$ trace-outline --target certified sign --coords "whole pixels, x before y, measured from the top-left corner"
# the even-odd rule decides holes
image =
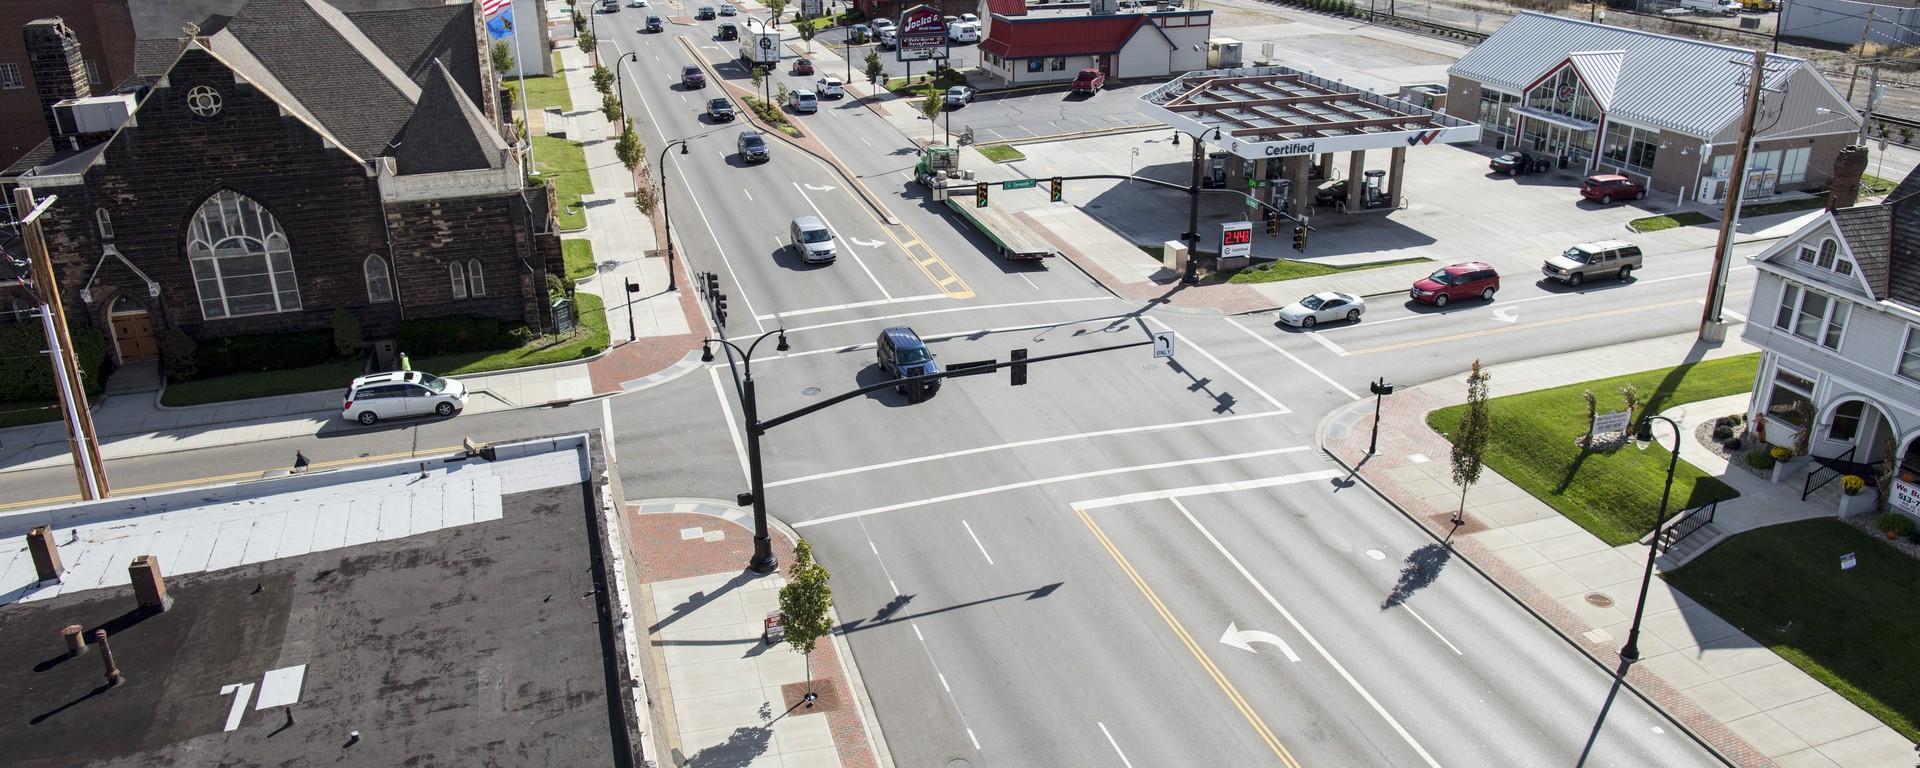
[[[1222,224],[1222,246],[1221,259],[1249,258],[1251,253],[1252,231],[1252,223],[1245,221],[1239,222],[1227,222]]]

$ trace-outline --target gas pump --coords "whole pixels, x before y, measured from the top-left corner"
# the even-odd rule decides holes
[[[1225,188],[1227,173],[1226,163],[1230,156],[1228,152],[1217,151],[1209,154],[1205,174],[1202,180],[1202,188]]]
[[[1270,182],[1268,186],[1271,194],[1266,202],[1283,213],[1293,213],[1290,209],[1291,196],[1290,192],[1291,180],[1287,179],[1277,179]]]
[[[1381,207],[1387,203],[1384,188],[1384,179],[1386,172],[1382,170],[1368,170],[1364,172],[1363,205],[1368,208]]]

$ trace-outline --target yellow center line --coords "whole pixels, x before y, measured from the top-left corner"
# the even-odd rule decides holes
[[[1250,705],[1210,659],[1107,536],[1083,509],[1076,507],[1075,511],[1110,555],[1236,708],[1240,711],[1259,736],[1288,768],[1301,768],[1299,764]]]
[[[1643,305],[1527,323],[1521,323],[1445,336],[1349,351],[1348,355],[1357,355],[1404,349],[1413,347],[1443,343],[1522,330],[1647,311],[1666,307],[1701,303],[1698,297],[1674,300],[1650,305]],[[1738,291],[1727,294],[1729,298],[1751,293],[1751,291]]]
[[[265,469],[113,489],[115,497],[134,495],[187,486],[208,485],[260,477],[266,472],[279,468]],[[396,459],[449,453],[456,450],[463,450],[462,445],[437,448],[398,452],[372,456],[309,463],[309,471],[359,464],[372,463]],[[57,504],[81,500],[78,494],[15,502],[0,503],[0,511]]]

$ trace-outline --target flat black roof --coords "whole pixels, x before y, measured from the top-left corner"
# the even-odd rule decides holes
[[[13,768],[96,765],[182,766],[347,764],[372,766],[617,765],[615,671],[596,622],[591,488],[580,483],[503,496],[504,517],[396,539],[168,579],[173,609],[143,618],[135,612],[131,587],[98,589],[0,608],[0,736],[0,756]],[[59,629],[70,624],[106,629],[125,683],[107,688],[99,649],[66,659]],[[304,664],[291,724],[283,707],[257,708],[287,669]],[[236,711],[237,685],[250,687],[246,704]]]

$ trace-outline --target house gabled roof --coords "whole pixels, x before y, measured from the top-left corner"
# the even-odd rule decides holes
[[[1601,51],[1597,52],[1580,52],[1569,54],[1568,62],[1577,72],[1602,110],[1610,110],[1617,88],[1619,75],[1626,51]]]
[[[400,175],[501,167],[505,160],[506,144],[487,119],[473,103],[461,95],[454,77],[442,63],[436,61],[417,105],[391,152]]]
[[[1520,94],[1530,83],[1577,52],[1622,51],[1608,115],[1651,127],[1670,129],[1693,136],[1714,137],[1741,115],[1744,103],[1741,66],[1751,68],[1752,50],[1528,11],[1522,11],[1448,69],[1450,75]],[[1800,58],[1769,54],[1765,86],[1777,90],[1808,64]],[[1837,96],[1829,109],[1852,111]]]
[[[464,3],[392,10],[373,10],[347,13],[347,17],[377,46],[418,85],[424,89],[433,74],[436,61],[444,65],[468,97],[477,103],[483,99],[479,48],[474,43],[474,4]]]
[[[1891,211],[1891,241],[1888,253],[1887,272],[1883,284],[1883,297],[1920,311],[1920,172],[1912,172],[1889,194],[1883,206]]]
[[[1006,59],[1021,59],[1118,53],[1143,27],[1148,28],[1171,47],[1171,40],[1144,14],[1097,16],[1021,17],[997,16],[990,29],[988,38],[979,44],[980,49]]]

